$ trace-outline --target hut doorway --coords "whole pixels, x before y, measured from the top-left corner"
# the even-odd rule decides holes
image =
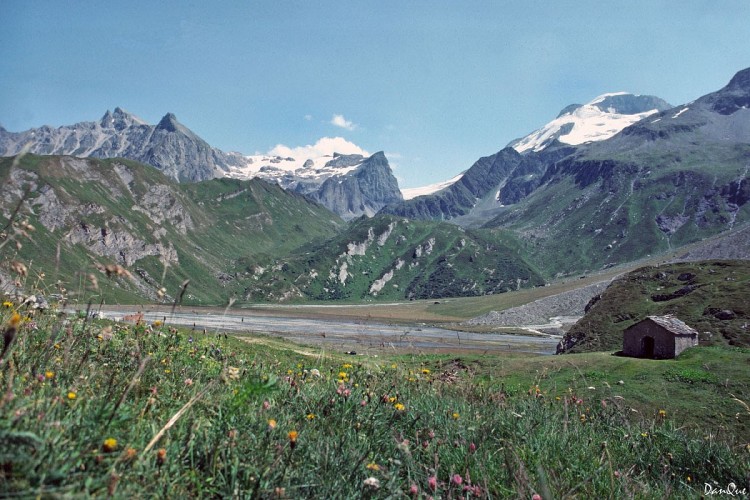
[[[642,340],[641,351],[642,349],[642,354],[644,358],[652,359],[654,358],[655,342],[654,338],[650,336],[645,336]]]

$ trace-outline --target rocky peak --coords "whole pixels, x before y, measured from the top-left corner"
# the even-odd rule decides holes
[[[730,115],[741,109],[750,109],[750,68],[748,68],[735,74],[735,75],[725,87],[718,91],[705,97],[708,102],[710,107],[715,111],[723,115]]]
[[[743,90],[746,92],[750,92],[750,68],[747,68],[736,73],[734,77],[730,80],[729,84],[725,88],[725,90]]]
[[[341,167],[349,167],[354,166],[360,163],[364,160],[363,156],[359,154],[342,154],[334,152],[332,160],[328,161],[325,165],[327,167],[334,167],[332,168]]]
[[[156,130],[164,130],[168,132],[177,132],[180,126],[179,122],[177,121],[176,116],[172,113],[167,113],[156,126]]]
[[[135,125],[142,125],[146,123],[119,107],[115,107],[113,112],[107,110],[103,117],[101,119],[99,123],[102,128],[109,129],[114,129],[119,132],[124,130],[129,127]]]

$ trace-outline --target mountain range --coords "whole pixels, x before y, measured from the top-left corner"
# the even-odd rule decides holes
[[[11,156],[27,150],[35,154],[3,160],[3,175],[14,188],[3,194],[2,209],[8,219],[23,195],[22,185],[34,189],[24,205],[29,220],[44,227],[36,241],[65,242],[75,265],[66,269],[70,278],[90,263],[108,259],[144,270],[153,286],[158,269],[169,267],[172,285],[193,273],[207,279],[203,302],[231,297],[259,300],[426,298],[496,293],[524,286],[536,286],[552,278],[600,269],[666,251],[748,223],[750,192],[750,68],[737,73],[726,87],[681,106],[671,106],[659,98],[618,93],[603,95],[586,104],[568,106],[550,123],[476,163],[453,179],[404,199],[384,153],[307,158],[225,153],[207,144],[168,113],[155,127],[118,108],[97,121],[56,128],[44,127],[14,134],[0,127],[0,155]],[[146,280],[128,296],[146,292]],[[41,249],[37,263],[52,257]],[[101,158],[109,156],[128,157],[133,161]]]
[[[284,188],[306,195],[319,202],[345,219],[366,215],[371,216],[387,204],[403,200],[396,180],[382,152],[367,158],[361,155],[341,155],[334,153],[331,157],[299,158],[262,155],[246,156],[234,152],[226,153],[210,145],[177,120],[174,114],[168,112],[155,127],[118,107],[113,112],[107,111],[99,121],[83,122],[56,128],[45,126],[18,133],[9,132],[0,126],[0,156],[13,156],[23,151],[43,155],[63,155],[98,158],[126,158],[154,166],[167,176],[179,182],[193,182],[224,177],[247,179],[256,177],[276,182]]]

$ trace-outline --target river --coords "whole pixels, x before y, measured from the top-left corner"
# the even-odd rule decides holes
[[[122,320],[127,316],[142,312],[144,321],[151,323],[156,320],[163,320],[165,324],[192,328],[201,334],[204,330],[208,333],[230,332],[240,337],[245,333],[270,335],[280,337],[302,344],[320,345],[343,352],[355,352],[359,354],[393,351],[458,352],[464,351],[485,352],[520,352],[542,354],[553,354],[559,339],[554,337],[495,333],[472,333],[425,325],[405,325],[346,319],[323,319],[260,314],[252,312],[234,313],[225,313],[195,310],[191,311],[148,311],[120,306],[115,309],[102,308],[102,312],[107,319]]]

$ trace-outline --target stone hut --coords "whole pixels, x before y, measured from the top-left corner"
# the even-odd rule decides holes
[[[653,359],[669,359],[674,358],[687,348],[698,345],[698,332],[673,316],[667,315],[665,316],[650,316],[626,329],[623,338],[623,355],[633,357]]]

